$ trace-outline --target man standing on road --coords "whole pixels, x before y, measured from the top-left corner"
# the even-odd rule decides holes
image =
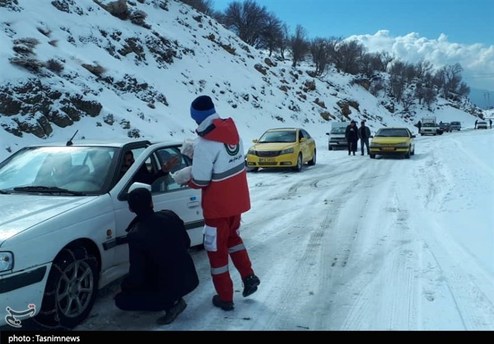
[[[352,152],[354,156],[355,154],[359,137],[358,134],[358,129],[354,120],[352,120],[350,124],[350,125],[347,126],[345,133],[345,137],[347,141],[348,147],[348,155],[351,155]]]
[[[191,104],[190,112],[192,117],[198,125],[196,131],[198,138],[194,146],[190,176],[187,183],[190,187],[202,189],[202,205],[205,223],[204,232],[204,245],[210,262],[212,279],[217,295],[213,296],[212,301],[213,305],[225,311],[230,311],[234,309],[233,296],[234,290],[229,271],[229,256],[240,274],[244,287],[242,294],[245,298],[257,290],[260,280],[254,273],[248,253],[240,236],[241,214],[250,209],[250,198],[246,175],[244,149],[235,124],[232,118],[223,119],[219,117],[209,96],[202,95],[196,98]]]
[[[370,154],[369,149],[369,139],[371,136],[370,130],[369,128],[365,126],[365,120],[363,120],[362,119],[360,128],[358,130],[358,135],[360,140],[361,148],[361,154],[363,157],[364,153],[364,145],[365,145],[368,156]]]
[[[416,125],[418,129],[418,134],[420,134],[422,124],[420,120],[416,123],[418,124]]]

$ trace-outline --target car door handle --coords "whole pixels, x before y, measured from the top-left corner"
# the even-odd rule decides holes
[[[198,201],[191,201],[187,203],[187,206],[190,208],[192,208],[200,206],[200,202]]]

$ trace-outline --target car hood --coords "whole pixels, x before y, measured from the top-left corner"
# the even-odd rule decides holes
[[[251,149],[258,151],[274,151],[286,149],[295,146],[295,143],[290,143],[282,142],[284,143],[279,142],[281,143],[258,143],[251,147]]]
[[[406,143],[410,141],[410,139],[405,137],[374,137],[372,141],[373,143],[382,144],[393,144]]]
[[[78,197],[66,196],[48,196],[17,194],[10,194],[8,195],[0,195],[0,245],[9,238],[33,226],[76,207],[83,205],[97,196]]]

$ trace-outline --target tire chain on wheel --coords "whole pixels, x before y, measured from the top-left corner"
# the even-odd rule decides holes
[[[88,253],[87,248],[80,246],[82,247],[64,248],[53,262],[48,278],[46,289],[43,295],[42,306],[40,312],[35,318],[35,322],[44,327],[59,329],[69,329],[75,326],[64,326],[61,322],[57,307],[56,296],[59,279],[53,280],[55,274],[62,275],[66,267],[78,260],[87,262],[89,266],[93,266],[95,271],[94,288],[97,289],[98,278],[97,271],[98,262],[96,258]],[[89,306],[91,309],[95,297],[96,289],[91,296]]]

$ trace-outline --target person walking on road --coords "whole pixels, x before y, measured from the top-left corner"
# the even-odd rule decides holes
[[[251,206],[245,166],[245,158],[243,144],[235,124],[232,118],[221,119],[216,112],[212,99],[208,96],[204,95],[198,97],[191,103],[190,112],[198,126],[196,130],[198,137],[194,145],[192,160],[192,166],[187,184],[191,188],[202,188],[202,205],[205,223],[204,232],[204,247],[207,252],[210,264],[212,280],[217,294],[213,296],[212,301],[213,305],[225,311],[230,311],[234,309],[234,289],[229,270],[229,257],[240,274],[243,282],[243,297],[249,296],[257,290],[260,280],[255,274],[246,248],[240,235],[241,214],[249,210]],[[175,176],[184,174],[180,170]]]

